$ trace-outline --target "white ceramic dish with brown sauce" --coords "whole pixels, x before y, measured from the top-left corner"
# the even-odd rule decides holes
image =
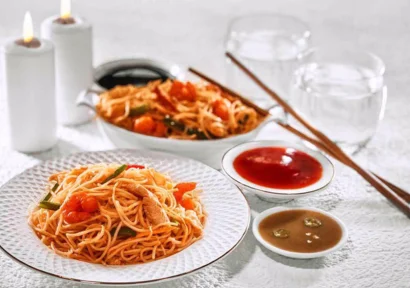
[[[348,232],[346,227],[340,219],[333,215],[323,210],[317,208],[307,207],[276,207],[265,210],[261,213],[254,219],[253,224],[252,231],[254,235],[258,242],[271,251],[286,257],[300,259],[307,259],[323,257],[340,249],[344,246],[348,238]],[[339,226],[341,230],[341,234],[340,238],[335,245],[329,248],[322,251],[310,253],[308,252],[296,252],[288,250],[282,249],[272,244],[263,237],[260,229],[260,225],[263,220],[270,216],[283,211],[296,211],[299,210],[304,210],[311,211],[322,214],[330,219]],[[312,237],[314,234],[315,229],[311,229],[312,233],[313,234],[307,233],[310,236],[306,236],[306,245],[311,242],[307,241],[314,241]],[[292,231],[290,231],[290,238],[292,235]],[[326,225],[325,221],[322,225]]]

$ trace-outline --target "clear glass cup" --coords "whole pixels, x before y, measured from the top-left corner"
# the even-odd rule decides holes
[[[323,48],[313,48],[308,51],[302,61],[303,63],[295,70],[291,83],[291,89],[289,101],[291,105],[316,127],[338,144],[349,153],[355,153],[365,146],[375,133],[379,123],[383,119],[387,96],[387,89],[384,82],[385,65],[379,57],[369,52],[351,48],[345,50],[342,45]]]
[[[230,23],[226,39],[226,49],[237,57],[276,92],[286,100],[289,92],[289,85],[293,71],[299,66],[304,54],[308,49],[311,34],[307,25],[298,19],[291,16],[275,14],[257,14],[240,17],[235,19]],[[259,104],[266,107],[270,105],[273,101],[242,72],[234,64],[227,60],[227,83],[230,87]]]

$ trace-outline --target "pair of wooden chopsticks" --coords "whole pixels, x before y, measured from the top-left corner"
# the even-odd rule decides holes
[[[359,165],[324,134],[319,131],[304,119],[285,101],[267,86],[253,73],[234,56],[227,51],[226,56],[246,74],[261,88],[277,102],[283,109],[297,120],[314,135],[317,139],[312,138],[295,128],[287,124],[277,122],[277,124],[290,132],[311,143],[334,158],[355,170],[359,174],[389,200],[410,218],[410,207],[408,203],[410,200],[410,194],[379,176],[366,170]],[[219,87],[222,91],[240,99],[245,104],[255,109],[260,115],[265,116],[269,115],[269,112],[261,108],[249,100],[200,72],[192,68],[188,68],[190,72]]]

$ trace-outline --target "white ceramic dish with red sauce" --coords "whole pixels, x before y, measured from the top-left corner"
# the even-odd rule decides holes
[[[223,171],[231,181],[244,190],[254,193],[261,198],[267,201],[274,202],[281,202],[288,201],[293,199],[315,194],[327,188],[331,182],[334,176],[334,167],[331,161],[324,155],[317,151],[312,150],[302,145],[285,141],[267,140],[269,141],[257,141],[240,144],[227,151],[222,158],[221,166]],[[246,151],[266,147],[282,147],[294,149],[305,153],[319,162],[322,168],[322,172],[320,178],[315,182],[304,187],[287,189],[275,188],[259,185],[246,179],[238,173],[234,166],[234,162],[237,157]]]

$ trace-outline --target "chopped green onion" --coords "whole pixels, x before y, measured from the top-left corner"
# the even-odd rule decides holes
[[[201,131],[195,128],[188,128],[187,133],[190,135],[196,135],[196,138],[200,140],[204,140],[208,139],[204,132]]]
[[[59,186],[58,182],[57,184],[56,182],[52,189],[52,192],[55,192]]]
[[[177,121],[173,119],[169,116],[166,116],[163,120],[164,124],[169,128],[177,130],[182,132],[185,131],[186,126],[181,122]],[[200,140],[204,140],[208,139],[204,132],[201,131],[195,128],[188,128],[187,130],[187,134],[190,135],[196,135],[196,138]]]
[[[42,201],[47,201],[51,198],[52,194],[49,192],[43,199]],[[59,185],[57,182],[52,188],[52,190],[51,188],[52,192],[55,192],[57,189]]]
[[[127,165],[125,164],[123,165],[122,165],[117,169],[116,169],[114,173],[106,178],[102,183],[103,184],[104,184],[120,175],[125,169],[126,171]]]
[[[119,237],[135,237],[137,235],[136,231],[135,231],[128,227],[121,227],[117,235]],[[113,228],[112,228],[110,232],[111,236],[114,236],[117,228],[115,227]]]
[[[62,205],[57,203],[45,201],[41,201],[39,205],[40,208],[51,210],[58,210],[61,206]]]
[[[149,110],[149,106],[147,104],[143,104],[141,105],[130,109],[129,116],[129,117],[133,117],[138,116],[145,114]]]
[[[242,119],[237,122],[242,125],[246,124],[247,120],[248,122],[249,116],[247,113]]]
[[[43,198],[44,199],[40,202],[47,201],[51,198],[52,194],[50,192]]]
[[[181,122],[177,121],[173,119],[169,116],[166,116],[163,120],[164,123],[167,127],[181,131],[184,131],[185,129],[185,125]]]

